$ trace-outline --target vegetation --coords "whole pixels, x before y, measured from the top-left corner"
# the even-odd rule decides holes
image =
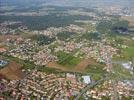
[[[51,15],[41,16],[7,16],[9,15],[2,16],[1,14],[0,19],[0,23],[1,23],[8,20],[9,21],[21,21],[23,24],[24,25],[28,27],[28,29],[33,30],[43,30],[50,27],[62,27],[66,26],[70,24],[74,24],[75,22],[75,20],[81,20],[88,19],[88,17],[84,16],[72,16],[74,15],[70,16],[72,15],[68,16],[58,16],[55,14],[49,14]]]
[[[113,60],[131,60],[131,58],[134,58],[134,47],[130,47],[126,48],[120,48],[119,52],[118,52],[120,56],[116,57],[118,56],[116,54],[113,58]]]
[[[57,73],[59,71],[53,68],[51,68],[44,66],[38,66],[36,69],[39,71],[47,73]]]
[[[123,95],[122,98],[122,100],[133,100],[133,97],[131,96],[127,97]]]
[[[115,65],[114,63],[113,68],[114,73],[113,78],[117,80],[128,80],[131,79],[129,80],[134,79],[134,77],[130,72],[130,71],[124,68],[120,65]]]
[[[34,63],[26,60],[22,60],[18,58],[6,55],[4,55],[2,56],[8,60],[12,61],[16,61],[14,62],[21,64],[24,69],[34,69],[35,67],[35,65],[33,64]]]
[[[55,73],[59,71],[60,70],[57,70],[53,68],[49,68],[45,66],[38,66],[36,65],[32,62],[26,60],[22,60],[18,58],[10,56],[4,55],[3,56],[3,57],[9,60],[14,61],[22,65],[22,68],[27,70],[28,69],[32,70],[36,68],[38,71],[49,73]]]
[[[67,67],[71,66],[70,67],[77,65],[80,61],[80,59],[76,57],[75,57],[72,55],[68,53],[63,52],[59,52],[58,51],[57,56],[59,60],[58,63],[62,65],[69,66]]]
[[[120,54],[122,58],[122,59],[127,60],[131,60],[129,59],[134,58],[134,50],[133,52],[134,48],[132,47],[128,47],[130,48],[125,48],[121,50],[121,54]]]
[[[54,53],[54,49],[58,47],[58,43],[56,43],[49,45],[49,47],[47,48],[51,49],[51,52]]]
[[[112,27],[112,22],[110,21],[103,21],[99,23],[96,28],[98,32],[100,32],[102,34],[109,33],[111,31]]]
[[[123,49],[123,53],[125,57],[134,58],[134,47],[130,47]]]
[[[65,32],[61,32],[57,34],[58,39],[64,41],[65,41],[70,38],[72,38],[70,37],[76,33],[71,32],[63,31]]]
[[[97,80],[101,79],[101,78],[105,73],[106,75],[106,71],[104,69],[104,65],[99,64],[97,65],[88,65],[88,67],[84,70],[91,75],[92,75],[92,79],[97,81]]]
[[[39,35],[35,35],[32,37],[35,41],[36,40],[39,45],[47,45],[53,42],[54,40],[55,42],[55,38],[51,38],[47,36],[40,34],[41,35],[37,34]]]
[[[96,28],[98,32],[100,32],[102,34],[110,34],[108,33],[112,34],[116,34],[120,33],[116,30],[119,29],[122,31],[124,30],[128,30],[128,24],[130,24],[126,21],[117,19],[116,20],[108,21],[103,21],[98,24]]]
[[[88,40],[93,40],[91,39],[97,40],[101,39],[100,34],[101,33],[95,32],[88,32],[84,34],[83,33],[82,38],[84,38]]]

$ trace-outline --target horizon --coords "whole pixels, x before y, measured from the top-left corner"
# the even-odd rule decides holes
[[[81,0],[72,0],[74,1],[70,0],[37,0],[39,1],[35,0],[22,0],[24,1],[20,0],[9,0],[11,1],[5,0],[0,0],[1,5],[6,5],[4,6],[12,5],[16,6],[19,5],[17,6],[22,5],[31,5],[35,4],[35,6],[44,4],[44,5],[59,6],[64,6],[62,7],[66,6],[81,7],[97,6],[104,6],[102,5],[106,6],[113,5],[128,6],[131,7],[129,6],[133,7],[134,3],[134,1],[132,0],[109,0],[111,1],[107,0],[100,0],[102,1],[98,0],[83,0],[85,1]]]

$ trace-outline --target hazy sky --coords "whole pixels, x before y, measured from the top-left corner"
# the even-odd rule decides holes
[[[25,5],[26,3],[27,5],[34,4],[45,4],[50,5],[65,6],[79,6],[86,7],[91,6],[106,5],[104,6],[112,4],[117,5],[122,5],[120,6],[124,5],[129,6],[133,6],[134,4],[134,0],[0,0],[0,3],[3,4],[10,4],[8,3],[13,4],[19,5],[18,4],[24,5],[23,4]]]
[[[129,5],[133,4],[134,6],[134,0],[48,0],[49,5],[50,4],[61,5],[65,5],[80,6],[89,6],[90,4],[95,5],[107,5],[111,4],[120,5]]]

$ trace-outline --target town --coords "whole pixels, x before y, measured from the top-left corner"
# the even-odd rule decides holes
[[[133,7],[127,5],[125,6],[114,5],[111,3],[109,7],[100,5],[93,6],[91,1],[91,7],[82,7],[82,5],[79,7],[73,7],[69,6],[65,7],[61,6],[51,6],[43,4],[38,6],[30,5],[32,6],[27,6],[27,4],[14,7],[15,6],[9,6],[7,9],[3,2],[3,6],[0,10],[0,100],[91,100],[134,100],[134,30],[134,21],[133,23],[134,15],[134,11]]]

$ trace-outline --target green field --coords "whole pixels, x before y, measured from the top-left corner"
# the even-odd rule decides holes
[[[124,49],[123,48],[123,52],[126,57],[129,57],[134,58],[134,47],[129,47]]]
[[[58,51],[57,56],[59,60],[58,59],[58,64],[65,65],[63,66],[73,67],[77,65],[80,61],[80,58],[76,57],[75,57],[72,55],[68,53],[62,52],[63,51],[59,52]]]
[[[112,78],[119,80],[126,80],[131,79],[129,80],[134,79],[133,73],[132,75],[129,70],[127,70],[120,65],[116,64],[116,66],[114,63],[113,68],[114,74]]]
[[[126,60],[130,60],[134,59],[134,47],[127,47],[129,48],[125,48],[120,50],[120,55],[119,53],[120,57],[117,57],[116,54],[113,58],[113,60],[118,61],[124,60],[122,61]]]
[[[98,64],[96,65],[89,65],[85,70],[85,72],[90,74],[91,75],[93,80],[98,80],[102,78],[102,76],[106,74],[106,70],[104,70],[104,65]]]

